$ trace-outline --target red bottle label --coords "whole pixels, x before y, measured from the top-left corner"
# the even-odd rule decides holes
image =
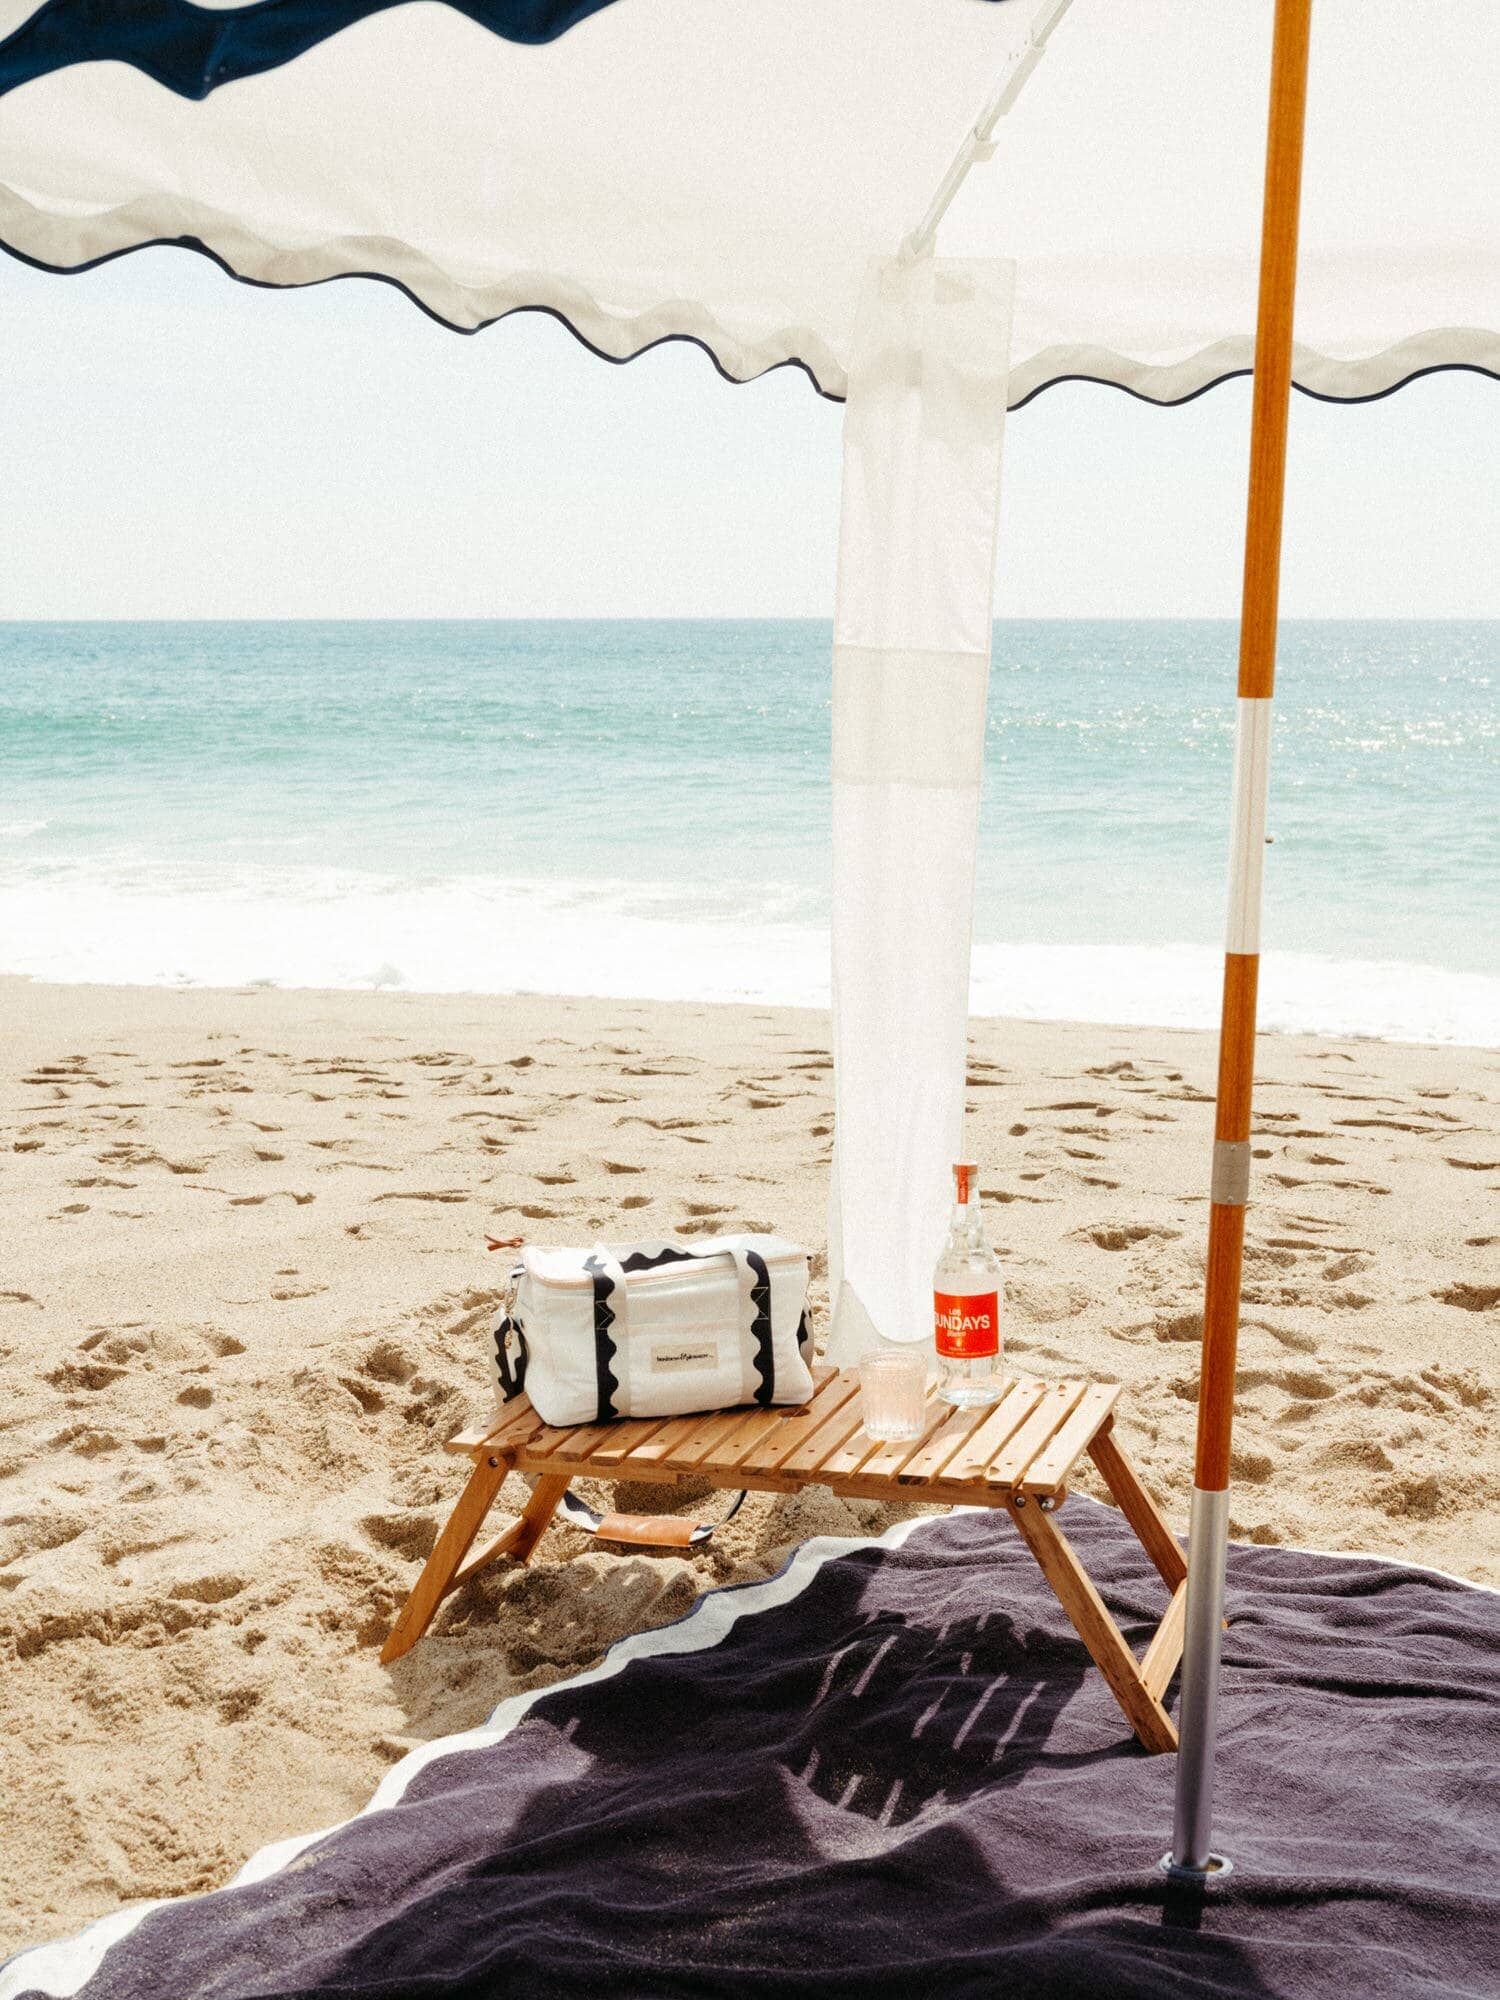
[[[975,1295],[950,1295],[935,1291],[935,1341],[938,1355],[951,1358],[980,1358],[999,1354],[998,1293],[992,1292]]]

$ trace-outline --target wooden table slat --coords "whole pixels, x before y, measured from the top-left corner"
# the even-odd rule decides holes
[[[1066,1480],[1075,1463],[1110,1412],[1120,1392],[1120,1385],[1090,1383],[1066,1419],[1034,1457],[1019,1478],[1028,1492],[1051,1493]]]
[[[743,1406],[715,1415],[699,1416],[695,1431],[666,1455],[661,1462],[669,1468],[694,1469],[719,1445],[744,1422],[747,1413]]]
[[[779,1461],[775,1469],[778,1474],[815,1480],[816,1468],[854,1432],[860,1428],[859,1398],[855,1396],[844,1403],[799,1445]]]
[[[780,1428],[773,1430],[740,1462],[744,1470],[752,1472],[769,1472],[779,1467],[789,1453],[808,1438],[835,1412],[857,1395],[859,1386],[852,1375],[835,1373],[824,1382],[808,1405],[782,1410]]]
[[[661,1418],[622,1421],[613,1423],[608,1427],[611,1434],[590,1452],[590,1462],[602,1466],[617,1465],[623,1460],[639,1452],[645,1444],[665,1427],[666,1420]]]
[[[858,1471],[861,1477],[867,1476],[867,1462],[885,1447],[882,1441],[870,1437],[863,1427],[862,1418],[857,1418],[854,1427],[846,1433],[842,1441],[821,1460],[812,1475],[816,1481],[830,1483],[852,1476]]]
[[[898,1478],[903,1467],[934,1438],[937,1432],[954,1415],[953,1406],[943,1402],[933,1390],[928,1399],[921,1435],[912,1439],[887,1441],[860,1466],[861,1477],[883,1477]]]
[[[501,1407],[491,1418],[487,1427],[473,1427],[480,1432],[478,1443],[490,1450],[510,1449],[536,1432],[541,1426],[541,1420],[528,1400],[523,1396]],[[454,1450],[472,1450],[466,1441],[474,1433],[467,1431],[450,1441],[448,1448]]]
[[[703,1412],[695,1412],[668,1420],[635,1451],[634,1456],[638,1462],[646,1464],[659,1464],[666,1460],[678,1446],[693,1437],[705,1420]]]
[[[1080,1380],[1066,1380],[1047,1385],[1040,1403],[997,1452],[991,1455],[983,1477],[991,1485],[1013,1485],[1021,1479],[1027,1467],[1059,1429],[1085,1393],[1088,1384]]]
[[[933,1477],[952,1457],[960,1445],[988,1420],[995,1406],[950,1408],[945,1422],[901,1468],[897,1478],[902,1485],[921,1483]]]
[[[486,1445],[495,1426],[491,1423],[470,1426],[446,1440],[443,1448],[446,1452],[456,1455],[471,1456]]]
[[[933,1476],[947,1483],[983,1480],[985,1471],[995,1452],[1027,1418],[1042,1400],[1047,1386],[1037,1378],[1020,1375],[987,1415],[986,1421],[969,1434],[952,1456]]]
[[[737,1467],[752,1448],[775,1436],[780,1429],[782,1420],[779,1411],[773,1407],[741,1410],[739,1423],[719,1440],[718,1444],[699,1462],[699,1470],[729,1471]]]
[[[525,1449],[529,1458],[575,1464],[587,1459],[597,1445],[607,1442],[616,1427],[614,1421],[586,1426],[562,1427],[545,1426],[534,1436],[525,1440]]]

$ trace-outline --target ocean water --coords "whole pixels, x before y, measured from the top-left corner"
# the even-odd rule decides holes
[[[0,970],[52,980],[589,993],[824,1003],[827,997],[829,629],[804,621],[0,624]],[[975,1011],[1063,1019],[1204,1025],[1215,1020],[1224,906],[1236,632],[1231,622],[1006,622],[996,627],[975,930]],[[1291,623],[1282,629],[1268,861],[1263,1020],[1271,1027],[1490,1044],[1500,1040],[1500,623]]]

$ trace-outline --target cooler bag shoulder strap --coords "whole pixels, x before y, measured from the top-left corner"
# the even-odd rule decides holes
[[[737,1491],[724,1514],[715,1522],[695,1522],[684,1516],[627,1514],[613,1511],[603,1514],[590,1507],[570,1487],[559,1502],[559,1511],[572,1525],[603,1539],[644,1547],[696,1547],[707,1541],[718,1527],[726,1525],[740,1509],[747,1496],[746,1490]]]
[[[727,1247],[693,1247],[665,1243],[634,1248],[617,1260],[604,1245],[597,1245],[584,1262],[593,1281],[595,1354],[599,1386],[598,1422],[617,1415],[612,1398],[620,1383],[613,1366],[628,1325],[628,1276],[675,1263],[725,1256]],[[693,1547],[707,1541],[717,1528],[734,1517],[747,1495],[741,1490],[718,1522],[697,1523],[680,1516],[624,1514],[616,1511],[600,1514],[569,1488],[560,1503],[560,1512],[575,1526],[595,1536],[639,1547]]]

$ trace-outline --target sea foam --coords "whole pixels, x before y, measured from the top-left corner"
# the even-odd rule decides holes
[[[605,997],[826,1007],[830,995],[827,926],[694,905],[679,889],[631,883],[512,881],[474,877],[420,883],[337,871],[239,871],[225,880],[174,889],[104,885],[69,869],[59,878],[0,884],[0,971],[60,982],[492,993],[556,993]],[[1217,1025],[1222,956],[1207,946],[980,941],[973,952],[972,1010],[980,1015],[1194,1028]],[[1500,978],[1411,963],[1267,951],[1263,965],[1260,1018],[1266,1030],[1487,1046],[1500,1042]]]

